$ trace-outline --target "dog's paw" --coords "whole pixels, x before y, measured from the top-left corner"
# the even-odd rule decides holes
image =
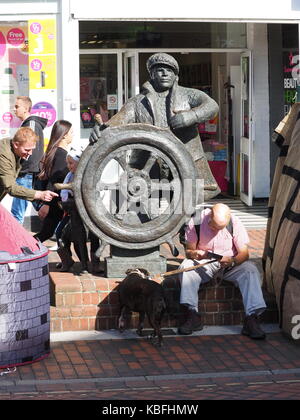
[[[120,326],[118,327],[118,331],[121,333],[124,333],[125,329],[126,331],[125,325]]]
[[[163,345],[162,340],[160,338],[153,334],[149,334],[151,335],[148,335],[148,338],[154,346],[158,347],[162,347]]]
[[[148,340],[151,340],[154,344],[156,340],[157,342],[157,337],[155,333],[153,332],[147,336]]]
[[[123,333],[124,332],[126,328],[125,327],[125,321],[123,319],[119,319],[118,325],[118,329],[120,333]]]

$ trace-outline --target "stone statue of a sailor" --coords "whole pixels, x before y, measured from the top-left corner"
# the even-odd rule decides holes
[[[90,136],[90,142],[93,143],[99,138],[103,129],[108,126],[117,126],[132,123],[142,123],[154,125],[163,128],[168,128],[183,142],[193,158],[196,166],[199,172],[199,178],[204,179],[204,200],[210,199],[216,196],[220,190],[210,170],[201,142],[198,130],[197,125],[215,117],[219,109],[218,105],[214,100],[201,90],[183,87],[178,84],[179,66],[177,62],[171,55],[164,53],[156,53],[149,58],[147,62],[147,68],[151,79],[144,84],[141,93],[129,99],[124,105],[118,113],[102,126],[96,125]]]

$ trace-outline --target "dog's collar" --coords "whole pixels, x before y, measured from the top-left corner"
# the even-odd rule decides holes
[[[144,273],[142,272],[137,268],[136,269],[132,269],[129,274],[137,274],[141,276],[142,278],[147,279],[150,277],[148,276]]]

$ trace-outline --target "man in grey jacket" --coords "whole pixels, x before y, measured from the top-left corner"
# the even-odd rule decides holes
[[[147,62],[147,68],[150,75],[150,80],[145,83],[141,93],[129,99],[124,105],[121,110],[106,123],[100,126],[96,125],[90,136],[90,142],[93,143],[101,136],[101,131],[108,126],[117,126],[132,123],[142,123],[154,125],[163,128],[169,128],[184,144],[194,159],[195,165],[199,172],[199,177],[204,179],[204,199],[207,200],[216,196],[220,190],[211,172],[206,158],[203,149],[197,127],[198,124],[211,119],[218,113],[219,108],[216,102],[205,93],[197,89],[183,87],[178,85],[178,81],[179,67],[177,61],[171,56],[165,53],[158,53],[151,56]]]
[[[21,127],[30,127],[35,132],[38,137],[38,141],[36,146],[28,160],[22,160],[21,165],[22,166],[20,172],[16,181],[18,185],[31,189],[34,185],[34,179],[39,172],[39,164],[44,152],[44,140],[43,129],[46,127],[48,120],[44,118],[30,114],[32,106],[32,102],[30,98],[26,96],[18,96],[14,108],[15,115],[22,121]],[[16,219],[21,223],[23,223],[25,214],[28,204],[27,200],[15,197],[12,203],[11,212]]]

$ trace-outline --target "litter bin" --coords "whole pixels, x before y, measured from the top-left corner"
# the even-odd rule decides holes
[[[0,224],[1,228],[0,243],[0,368],[12,367],[37,361],[49,355],[50,351],[50,300],[48,266],[48,249],[39,242],[19,224],[9,212],[0,204]]]

